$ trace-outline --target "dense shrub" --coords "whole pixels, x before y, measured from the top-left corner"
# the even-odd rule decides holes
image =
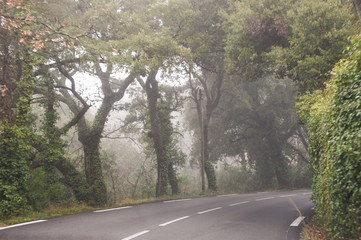
[[[45,171],[43,167],[40,167],[31,171],[29,179],[27,182],[28,188],[28,197],[27,195],[28,202],[32,209],[36,211],[40,211],[50,207],[51,206],[66,206],[74,200],[70,189],[63,184],[57,179],[53,181],[49,178],[49,174]],[[52,176],[54,179],[58,176]]]
[[[233,166],[229,166],[221,170],[218,174],[218,182],[219,190],[226,192],[249,192],[253,191],[257,188],[256,187],[254,183],[254,177],[251,172],[245,169],[245,168]]]
[[[332,239],[360,239],[361,233],[361,35],[353,38],[352,45],[348,50],[349,54],[347,59],[341,61],[334,69],[334,76],[324,91],[317,91],[312,94],[306,95],[299,104],[299,110],[307,122],[309,128],[310,142],[309,150],[314,173],[313,186],[313,197],[316,207],[316,213]]]
[[[26,209],[26,202],[25,194],[27,191],[27,187],[26,183],[29,173],[27,160],[31,149],[27,142],[28,137],[27,133],[30,131],[25,127],[19,127],[15,125],[9,125],[3,123],[0,127],[0,218],[4,218],[20,214]]]

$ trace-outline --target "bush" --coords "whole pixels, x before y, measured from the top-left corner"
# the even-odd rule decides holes
[[[352,46],[348,49],[349,55],[347,59],[340,62],[334,69],[334,77],[323,92],[319,91],[309,95],[304,96],[299,106],[300,113],[306,120],[309,128],[310,142],[309,150],[314,173],[313,186],[313,199],[315,203],[317,216],[322,222],[331,239],[360,239],[361,233],[361,122],[361,34],[352,40]]]
[[[230,166],[220,171],[218,178],[218,182],[219,190],[223,191],[224,192],[236,192],[240,193],[249,192],[255,190],[254,181],[254,177],[251,172],[242,167],[234,167]]]
[[[30,177],[27,183],[29,188],[28,195],[27,199],[30,206],[36,211],[40,211],[48,208],[51,206],[64,206],[73,200],[74,200],[71,193],[70,189],[66,187],[57,179],[50,181],[49,176],[43,168],[37,168],[31,172]]]
[[[3,123],[0,127],[0,218],[4,219],[13,216],[20,214],[26,209],[27,203],[25,196],[27,191],[26,181],[28,177],[28,164],[27,162],[31,149],[27,142],[29,130],[25,127],[19,127],[15,125],[10,125]]]

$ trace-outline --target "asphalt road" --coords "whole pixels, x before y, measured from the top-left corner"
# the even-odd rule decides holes
[[[59,217],[28,223],[27,225],[13,226],[6,228],[0,228],[0,240],[10,239],[25,240],[29,239],[40,240],[49,240],[53,239],[70,240],[89,240],[93,239],[100,240],[128,240],[132,239],[143,240],[188,240],[192,239],[207,240],[299,240],[298,236],[302,223],[297,227],[299,214],[295,206],[299,209],[303,216],[311,216],[313,205],[310,201],[311,191],[290,191],[288,192],[269,192],[261,193],[224,195],[213,197],[205,197],[144,204],[131,207],[118,208]]]

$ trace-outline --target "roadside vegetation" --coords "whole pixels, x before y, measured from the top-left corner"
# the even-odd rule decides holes
[[[92,0],[86,1],[64,0],[0,0],[0,219],[5,225],[24,220],[158,200],[221,193],[240,193],[269,190],[310,188],[312,183],[317,223],[330,239],[356,239],[360,234],[360,114],[359,45],[360,3],[356,1],[328,0],[168,0]]]
[[[327,83],[327,87],[322,91],[316,91],[311,94],[305,95],[299,103],[299,111],[308,123],[310,140],[309,150],[314,171],[313,192],[313,199],[316,211],[315,220],[328,234],[331,239],[358,239],[361,235],[361,183],[360,179],[361,165],[360,161],[361,157],[360,147],[361,143],[361,85],[360,70],[361,57],[360,53],[361,47],[361,35],[352,37],[351,45],[347,50],[347,57],[339,62],[333,70],[333,75]]]

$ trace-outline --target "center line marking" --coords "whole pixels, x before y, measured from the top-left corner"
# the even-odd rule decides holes
[[[240,202],[232,204],[229,204],[229,206],[234,206],[244,204],[250,202],[248,201],[243,201],[245,202]]]
[[[36,221],[26,222],[24,223],[16,224],[4,227],[0,227],[0,231],[3,230],[11,228],[23,226],[37,223],[45,222],[48,220],[38,220]]]
[[[145,231],[140,232],[132,235],[128,237],[121,239],[124,240],[128,240],[133,239],[137,237],[145,234],[149,232],[149,230],[145,230]]]
[[[196,213],[198,214],[202,214],[217,210],[223,208],[221,207],[217,207],[219,208],[215,208],[200,212]]]
[[[117,208],[107,209],[94,211],[94,213],[99,213],[103,212],[112,211],[124,209],[132,208],[132,206],[124,206],[126,207],[121,207]]]
[[[280,196],[281,198],[288,197],[296,196],[296,194],[291,194],[289,195],[284,195]]]
[[[162,201],[165,203],[179,202],[184,201],[188,201],[192,199],[176,199],[178,200],[174,200]]]
[[[274,197],[268,197],[266,198],[256,199],[256,201],[260,201],[272,199],[276,198]]]
[[[302,195],[311,195],[313,193],[302,193]]]
[[[189,216],[186,216],[176,219],[170,221],[162,224],[160,224],[158,225],[162,227],[178,221],[180,221],[184,219],[189,218]]]

